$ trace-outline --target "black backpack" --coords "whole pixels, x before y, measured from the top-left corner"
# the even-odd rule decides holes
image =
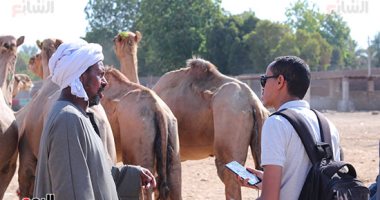
[[[299,197],[300,200],[328,200],[332,199],[365,200],[369,200],[369,189],[358,179],[354,168],[351,164],[341,161],[333,161],[333,153],[331,145],[331,136],[328,122],[324,116],[319,112],[312,109],[317,116],[320,129],[322,142],[315,142],[304,120],[294,111],[290,109],[284,109],[272,114],[273,115],[280,115],[287,119],[297,132],[304,146],[308,156],[312,163],[312,166],[308,174]]]

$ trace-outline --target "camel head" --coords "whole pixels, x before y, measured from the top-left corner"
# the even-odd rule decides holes
[[[106,66],[105,69],[105,79],[106,79],[108,83],[104,91],[104,99],[111,99],[114,101],[118,99],[122,96],[123,96],[130,91],[143,88],[144,87],[140,85],[130,81],[126,76],[117,69],[112,66]]]
[[[15,67],[17,55],[17,47],[24,43],[24,36],[22,36],[17,39],[15,37],[11,36],[0,36],[0,86],[5,97],[4,97],[6,102],[11,106],[12,98],[13,85],[14,79]]]
[[[15,80],[13,86],[13,91],[12,96],[13,98],[19,93],[17,92],[23,91],[27,91],[31,89],[33,87],[33,83],[30,77],[26,74],[15,74]]]
[[[41,55],[43,70],[43,79],[46,79],[50,74],[48,64],[49,59],[59,46],[59,45],[63,43],[62,40],[58,39],[46,39],[41,42],[38,39],[36,42],[41,51]]]
[[[131,56],[132,55],[137,55],[137,51],[138,45],[141,40],[142,36],[140,32],[136,30],[136,33],[130,32],[122,32],[116,35],[113,40],[114,44],[114,51],[119,60],[123,58],[127,57],[127,55]]]
[[[29,61],[28,68],[36,75],[42,79],[43,79],[43,72],[42,61],[41,54],[39,53],[30,58]]]

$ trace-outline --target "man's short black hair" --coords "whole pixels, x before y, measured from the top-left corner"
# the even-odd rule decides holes
[[[275,75],[283,75],[287,83],[288,87],[288,91],[290,95],[295,96],[301,99],[303,99],[310,85],[310,76],[311,78],[309,67],[304,60],[298,57],[294,56],[282,56],[277,58],[269,65],[271,72]]]

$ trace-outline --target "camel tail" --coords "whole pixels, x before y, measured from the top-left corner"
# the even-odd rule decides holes
[[[255,164],[255,168],[257,169],[261,169],[260,162],[261,164],[261,135],[262,129],[265,119],[269,116],[269,112],[262,104],[260,100],[257,97],[253,99],[252,108],[253,118],[253,122],[254,126],[252,130],[250,145],[251,151]]]
[[[159,195],[158,199],[168,199],[169,193],[170,192],[168,178],[168,174],[170,171],[169,167],[171,162],[170,150],[171,148],[170,140],[168,138],[169,136],[167,123],[164,116],[163,116],[162,112],[156,112],[155,117],[155,126],[156,132],[154,144],[154,150],[156,158],[156,170],[158,175],[157,182],[158,189]]]

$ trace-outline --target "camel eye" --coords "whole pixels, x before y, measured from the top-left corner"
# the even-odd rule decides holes
[[[128,40],[128,45],[132,46],[133,44],[134,43],[130,40]]]
[[[5,43],[4,46],[5,48],[10,49],[11,46],[7,43]]]

